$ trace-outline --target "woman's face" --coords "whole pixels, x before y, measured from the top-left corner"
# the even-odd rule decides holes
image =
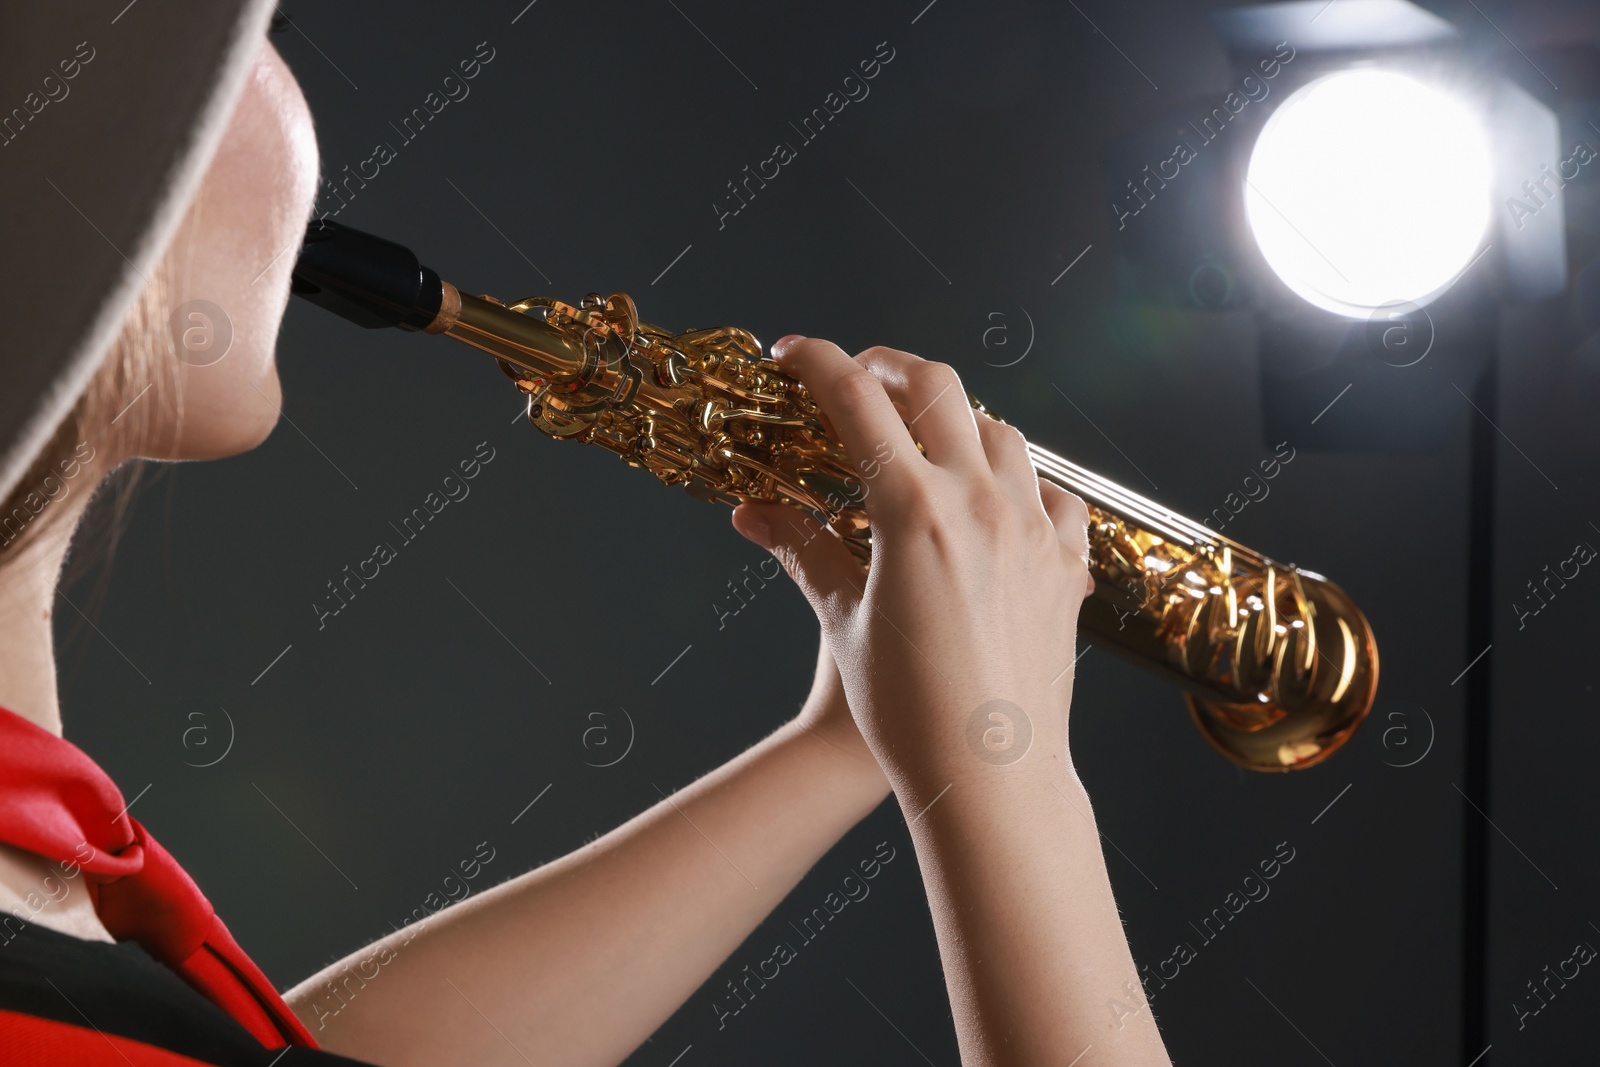
[[[264,40],[244,90],[207,172],[166,256],[170,334],[182,415],[171,409],[151,413],[158,459],[206,459],[231,455],[253,448],[266,438],[278,419],[282,395],[273,357],[279,325],[288,298],[290,276],[315,196],[319,160],[310,113],[299,86],[276,50]]]

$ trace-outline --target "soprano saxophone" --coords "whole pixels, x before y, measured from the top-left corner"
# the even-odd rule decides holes
[[[527,399],[527,419],[547,436],[596,444],[661,480],[708,501],[766,500],[790,504],[817,516],[862,560],[871,552],[863,484],[838,441],[828,434],[805,387],[766,358],[755,336],[734,326],[675,333],[643,321],[627,294],[587,295],[576,305],[540,296],[507,304],[493,297],[464,295],[401,246],[322,219],[311,224],[294,273],[293,292],[364,327],[397,327],[450,337],[491,355]],[[1244,767],[1268,772],[1304,768],[1325,759],[1349,739],[1372,707],[1378,676],[1377,646],[1367,619],[1340,588],[1320,575],[1276,562],[1030,442],[1029,455],[1040,477],[1073,492],[1087,503],[1093,594],[1084,602],[1079,623],[1091,640],[1179,683],[1193,721],[1216,750]],[[995,418],[973,397],[974,410]]]

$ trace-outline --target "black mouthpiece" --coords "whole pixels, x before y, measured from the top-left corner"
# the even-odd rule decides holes
[[[292,293],[366,328],[393,327],[421,330],[434,320],[440,309],[443,289],[439,275],[419,262],[415,254],[403,246],[327,220],[311,221],[292,277]]]

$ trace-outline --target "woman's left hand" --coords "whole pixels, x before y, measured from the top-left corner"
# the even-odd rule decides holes
[[[811,734],[847,758],[851,765],[859,764],[862,772],[882,781],[886,791],[889,786],[880,766],[868,747],[852,716],[836,662],[825,641],[820,640],[813,686],[800,712],[792,722],[794,726]],[[743,503],[734,511],[734,526],[742,533],[741,522],[752,513],[759,513],[774,525],[792,522],[801,528],[816,530],[817,523],[805,518],[798,510],[781,505],[762,503]],[[832,537],[824,532],[817,532],[817,537]]]

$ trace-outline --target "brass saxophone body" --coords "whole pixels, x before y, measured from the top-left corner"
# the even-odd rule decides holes
[[[627,294],[590,294],[575,305],[540,296],[506,304],[492,297],[463,295],[398,246],[327,223],[313,223],[296,273],[295,292],[365,325],[395,325],[450,337],[492,355],[527,399],[529,422],[549,437],[592,443],[702,499],[735,504],[745,499],[780,501],[816,515],[862,560],[870,556],[870,529],[862,506],[867,482],[825,427],[805,387],[768,359],[755,336],[734,326],[675,333],[643,321]],[[1320,575],[1276,562],[1031,443],[1029,454],[1038,475],[1082,497],[1089,509],[1090,569],[1097,586],[1083,607],[1079,623],[1092,642],[1155,669],[1182,687],[1193,720],[1207,740],[1233,762],[1255,770],[1297,770],[1323,760],[1348,740],[1371,708],[1379,675],[1376,642],[1366,618],[1341,589]],[[399,252],[389,290],[373,284],[375,262]],[[974,398],[974,410],[995,418]]]

